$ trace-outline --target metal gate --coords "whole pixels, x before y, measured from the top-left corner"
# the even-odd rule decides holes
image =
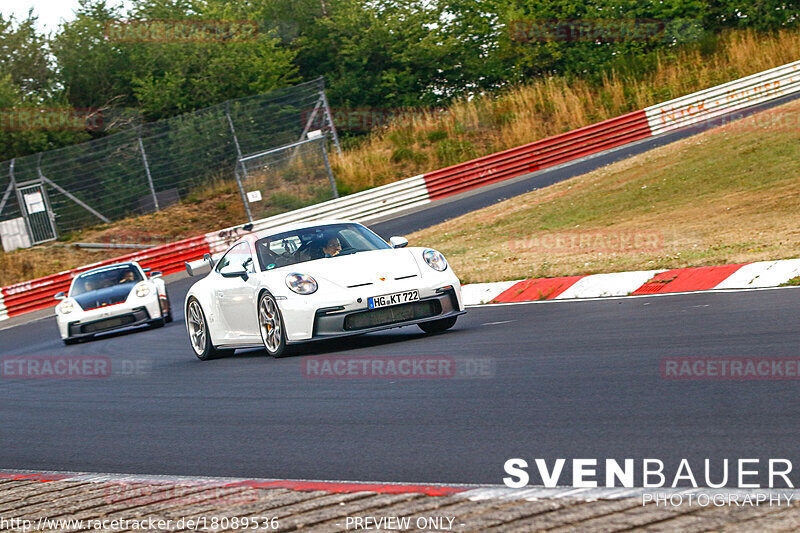
[[[54,240],[57,238],[54,216],[43,182],[29,182],[24,184],[17,184],[16,187],[19,206],[25,220],[32,245]]]

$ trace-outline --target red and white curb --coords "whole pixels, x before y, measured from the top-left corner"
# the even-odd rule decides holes
[[[660,495],[721,494],[753,497],[759,495],[791,497],[794,501],[800,501],[800,489],[750,489],[728,488],[614,487],[578,488],[565,486],[549,487],[529,485],[523,488],[515,489],[499,485],[466,485],[420,484],[310,480],[291,480],[225,477],[200,477],[48,471],[0,470],[0,480],[19,481],[32,481],[46,483],[90,483],[114,485],[163,485],[210,488],[279,489],[303,492],[317,491],[335,494],[369,493],[382,494],[417,494],[434,497],[451,496],[473,501],[498,500],[514,500],[534,501],[544,499],[575,499],[587,501],[639,498],[656,493]]]
[[[470,284],[461,287],[465,305],[472,305],[550,300],[563,300],[662,294],[714,290],[733,290],[777,287],[800,275],[800,259],[783,260],[704,267],[693,267],[665,270],[654,270],[549,278],[540,278],[501,282]]]

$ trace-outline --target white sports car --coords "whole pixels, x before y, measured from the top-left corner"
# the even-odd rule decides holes
[[[458,316],[464,313],[460,282],[440,252],[425,248],[407,248],[408,241],[401,237],[392,237],[389,244],[363,225],[347,221],[326,221],[291,225],[249,234],[232,245],[215,264],[207,253],[205,261],[212,271],[190,288],[185,303],[187,332],[194,352],[200,360],[212,359],[241,347],[264,346],[268,354],[277,357],[283,354],[287,345],[416,324],[426,332],[444,331],[454,325]],[[189,275],[196,275],[200,262],[186,264]]]
[[[82,273],[73,279],[68,293],[57,293],[54,298],[61,301],[56,307],[56,318],[60,335],[65,344],[72,344],[84,338],[89,338],[97,334],[123,328],[148,324],[157,328],[173,320],[167,291],[160,272],[150,272],[149,279],[147,273],[150,269],[143,269],[137,262],[128,262],[99,267]]]

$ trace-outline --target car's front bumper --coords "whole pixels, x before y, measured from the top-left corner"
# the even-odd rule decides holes
[[[59,333],[62,339],[78,339],[124,328],[140,326],[162,316],[160,302],[157,294],[152,294],[145,298],[138,298],[134,301],[99,308],[86,311],[79,311],[63,315],[57,315],[57,322],[59,329]]]
[[[375,309],[356,309],[346,310],[341,306],[318,309],[315,313],[312,334],[309,338],[296,340],[287,339],[287,344],[293,344],[373,332],[388,329],[412,325],[461,315],[466,312],[461,308],[457,290],[452,287],[437,290],[435,295],[412,302]]]

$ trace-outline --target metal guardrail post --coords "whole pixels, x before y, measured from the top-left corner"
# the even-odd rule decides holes
[[[160,210],[159,202],[157,197],[152,178],[146,153],[144,147],[142,139],[140,135],[137,135],[137,139],[139,148],[142,156],[148,182],[153,199],[156,212]]]
[[[242,155],[240,144],[235,129],[230,112],[229,105],[226,103],[226,115],[233,138],[237,153],[237,161],[234,174],[240,193],[248,221],[252,222],[253,220],[247,197],[239,173],[239,166],[241,166],[246,181],[248,179],[248,175],[246,167],[242,161],[241,163]]]

